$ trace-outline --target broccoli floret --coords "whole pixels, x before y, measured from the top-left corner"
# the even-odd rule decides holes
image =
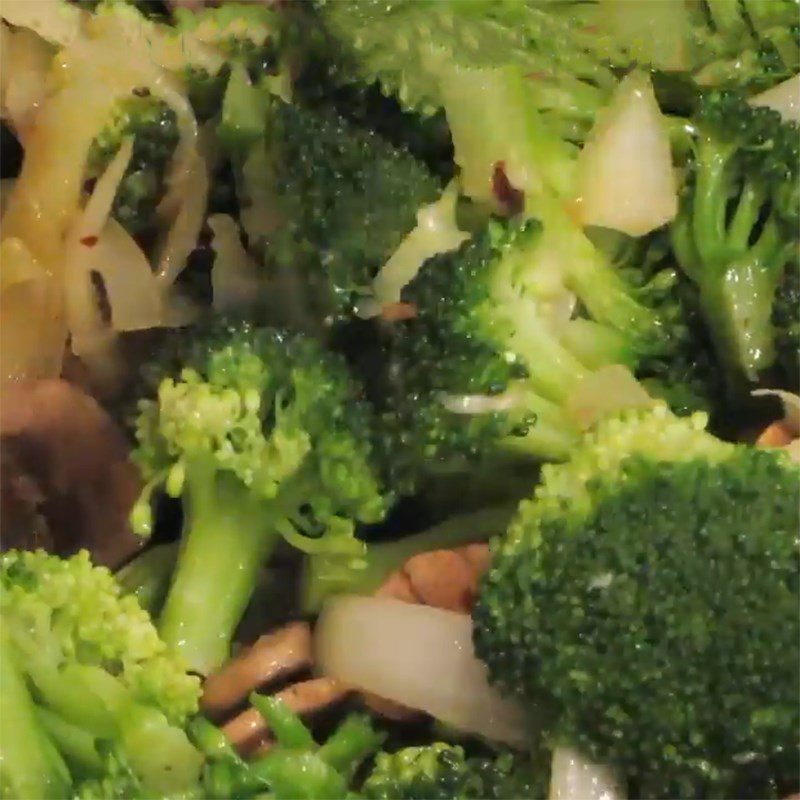
[[[110,121],[93,142],[87,163],[89,177],[96,177],[102,174],[126,138],[133,137],[133,149],[131,158],[114,200],[112,215],[133,235],[139,235],[153,229],[157,220],[157,205],[165,193],[168,168],[179,139],[176,114],[165,102],[150,95],[146,89],[141,94],[136,93],[118,102]]]
[[[344,82],[378,83],[384,92],[398,97],[404,107],[424,113],[435,113],[442,105],[442,97],[429,70],[428,57],[435,51],[460,64],[488,66],[514,65],[530,75],[529,89],[567,138],[581,138],[590,128],[594,111],[603,105],[617,81],[610,64],[627,67],[631,60],[600,30],[583,25],[579,3],[512,3],[394,0],[388,3],[377,0],[348,4],[327,0],[318,0],[320,19],[329,38],[327,51],[334,79]]]
[[[621,364],[634,369],[672,352],[671,341],[664,331],[657,302],[666,289],[662,274],[638,287],[604,262],[586,238],[569,223],[544,227],[535,221],[493,221],[458,250],[432,257],[403,292],[402,299],[413,311],[413,318],[391,325],[385,396],[381,409],[384,434],[378,446],[391,456],[397,483],[414,485],[415,470],[462,469],[486,458],[509,462],[565,458],[580,437],[580,424],[570,404],[581,382],[603,366]],[[576,298],[580,312],[571,318],[557,316],[564,301],[571,307]]]
[[[800,183],[798,179],[800,160],[800,131],[795,123],[783,122],[779,114],[771,109],[751,107],[742,96],[728,92],[712,92],[703,97],[694,119],[696,131],[693,164],[682,197],[678,216],[671,227],[673,248],[681,269],[697,284],[704,316],[718,356],[733,387],[742,381],[756,381],[760,372],[771,366],[775,358],[775,336],[771,318],[776,288],[798,244],[797,216],[800,211]]]
[[[317,318],[348,311],[356,295],[367,289],[373,277],[416,223],[417,209],[435,199],[441,190],[436,180],[409,153],[396,149],[370,131],[359,129],[330,111],[315,111],[273,99],[268,115],[266,140],[250,153],[249,162],[263,164],[258,171],[244,167],[244,195],[268,197],[266,213],[275,219],[258,241],[249,242],[261,250],[268,265],[274,273],[290,272],[300,277],[300,288],[307,294],[303,299]],[[248,209],[243,210],[246,231]]]
[[[704,416],[678,419],[663,407],[608,420],[578,448],[569,464],[546,467],[533,500],[523,503],[506,536],[494,540],[492,568],[484,580],[473,616],[476,653],[487,663],[492,680],[532,703],[549,742],[577,747],[595,761],[620,768],[634,797],[740,797],[740,778],[765,777],[753,796],[771,796],[782,781],[796,781],[798,771],[796,682],[800,664],[798,602],[798,469],[781,453],[723,443],[704,431]]]
[[[183,72],[182,77],[190,101],[199,120],[205,121],[219,114],[233,65],[237,65],[245,69],[253,80],[275,73],[280,69],[281,35],[280,17],[264,3],[222,3],[217,7],[206,7],[198,12],[178,7],[174,12],[176,33],[181,36],[188,37],[214,49],[223,59],[223,65],[215,71],[199,65],[188,66]]]
[[[11,787],[12,797],[67,797],[71,786],[80,794],[85,780],[89,797],[94,788],[137,784],[143,797],[161,796],[195,786],[203,762],[182,728],[198,707],[200,688],[198,678],[187,674],[183,661],[161,641],[150,619],[133,597],[123,596],[108,569],[93,566],[86,551],[64,560],[44,552],[8,551],[0,559],[0,618],[3,634],[2,661],[3,724],[0,745],[0,782]]]
[[[152,526],[149,498],[156,487],[163,487],[169,496],[182,499],[185,519],[182,545],[159,625],[162,636],[184,654],[193,669],[205,675],[228,658],[231,638],[256,584],[258,571],[281,536],[303,551],[357,558],[364,547],[353,535],[355,524],[379,522],[387,506],[369,446],[371,418],[342,362],[311,339],[238,323],[219,325],[182,339],[176,359],[180,369],[159,381],[156,398],[141,401],[136,433],[139,445],[133,455],[148,484],[131,516],[135,531],[147,535]]]
[[[531,766],[507,752],[492,758],[468,757],[461,746],[438,742],[427,746],[409,747],[390,753],[382,752],[377,755],[375,765],[363,784],[361,792],[368,800],[457,800],[465,799],[488,800],[492,798],[543,798],[547,796],[547,780],[536,780]]]
[[[800,9],[796,0],[743,0],[738,3],[730,3],[723,0],[708,0],[687,7],[690,17],[689,39],[691,43],[694,81],[702,87],[739,88],[750,91],[771,86],[795,74],[800,66],[800,26],[797,21]]]
[[[796,252],[788,265],[777,288],[773,308],[772,321],[775,331],[775,345],[777,364],[781,373],[781,383],[788,389],[795,392],[800,391],[800,265]]]

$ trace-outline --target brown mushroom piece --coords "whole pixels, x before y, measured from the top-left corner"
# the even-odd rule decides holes
[[[237,706],[253,691],[273,681],[308,668],[311,664],[311,636],[309,624],[296,621],[272,633],[262,636],[252,645],[244,649],[224,665],[222,669],[208,678],[204,684],[201,705],[204,711],[213,716],[217,716]]]
[[[92,397],[63,379],[49,379],[26,384],[4,387],[0,401],[0,451],[2,455],[0,523],[2,549],[42,547],[63,557],[87,548],[97,563],[116,567],[139,548],[139,542],[130,529],[127,516],[139,490],[139,474],[129,459],[129,445],[122,431]]]
[[[352,690],[333,679],[323,677],[312,679],[291,685],[273,695],[282,701],[295,713],[302,716],[312,714],[334,705],[344,699]],[[273,741],[268,725],[256,708],[248,708],[223,726],[223,731],[242,756],[249,757],[262,755],[271,748]]]

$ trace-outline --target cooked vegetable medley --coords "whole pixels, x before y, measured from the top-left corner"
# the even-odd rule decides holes
[[[628,798],[791,798],[800,787],[800,0],[4,0],[0,6],[1,223],[0,228],[0,798],[11,800],[267,800],[624,800]]]

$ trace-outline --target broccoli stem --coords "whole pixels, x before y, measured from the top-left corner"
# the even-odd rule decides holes
[[[175,572],[159,622],[159,629],[165,641],[182,653],[190,669],[204,675],[219,667],[229,656],[231,640],[257,582],[259,570],[278,536],[272,523],[269,504],[258,498],[236,478],[216,473],[212,465],[192,464],[186,470],[185,508],[186,520]]]
[[[504,531],[515,510],[513,505],[489,508],[449,519],[423,532],[404,537],[395,541],[372,544],[367,550],[362,567],[332,574],[326,572],[327,563],[324,558],[309,558],[306,563],[302,591],[304,609],[308,612],[318,611],[324,598],[333,593],[369,594],[375,591],[392,571],[399,568],[410,558],[418,554],[435,550],[452,548],[485,540]]]
[[[3,757],[0,763],[0,785],[3,797],[38,798],[44,800],[68,797],[70,793],[70,777],[66,765],[41,726],[34,704],[23,677],[17,666],[10,641],[4,636],[0,641],[0,705],[0,740],[3,744]]]

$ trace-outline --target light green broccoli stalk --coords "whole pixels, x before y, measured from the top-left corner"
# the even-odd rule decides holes
[[[206,675],[228,657],[231,638],[255,587],[259,569],[281,537],[305,552],[335,555],[347,560],[360,558],[364,546],[353,536],[356,523],[374,523],[382,518],[387,504],[371,461],[369,412],[360,400],[343,364],[310,339],[243,325],[222,326],[186,341],[176,359],[181,368],[159,382],[155,399],[142,401],[137,422],[138,447],[134,455],[148,484],[132,514],[134,530],[147,536],[151,528],[150,495],[162,485],[170,496],[183,499],[184,531],[178,562],[158,625],[163,638],[185,655],[192,669]]]
[[[198,707],[200,688],[198,679],[188,674],[183,661],[161,640],[150,619],[132,596],[123,596],[108,569],[93,566],[86,551],[66,560],[43,552],[9,551],[0,558],[0,619],[3,639],[0,659],[2,704],[0,731],[0,782],[12,797],[66,797],[71,787],[79,788],[84,781],[135,784],[143,794],[150,797],[179,792],[197,783],[203,758],[187,739],[183,726]]]

